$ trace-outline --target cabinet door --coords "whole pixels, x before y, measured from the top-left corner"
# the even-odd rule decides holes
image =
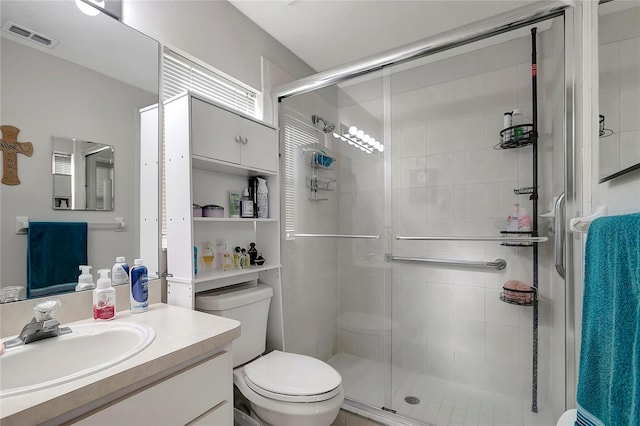
[[[266,170],[275,172],[277,168],[277,151],[276,130],[244,118],[241,123],[241,130],[243,138],[241,162],[246,167]]]
[[[240,117],[222,109],[192,97],[192,119],[191,124],[192,146],[192,154],[198,155],[214,159],[240,164],[241,141],[240,138]]]

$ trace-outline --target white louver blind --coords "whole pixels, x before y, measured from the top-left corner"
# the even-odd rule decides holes
[[[296,215],[296,186],[300,180],[304,181],[304,177],[296,176],[296,159],[301,158],[301,147],[308,146],[313,146],[321,141],[319,132],[313,127],[296,118],[289,114],[285,114],[284,126],[285,148],[285,164],[284,168],[285,176],[285,187],[284,191],[285,211],[285,235],[295,233]]]
[[[231,108],[256,118],[257,93],[246,88],[228,79],[212,70],[206,68],[170,50],[166,49],[163,56],[163,100],[166,100],[178,94],[188,91],[203,95]]]
[[[72,158],[71,154],[62,153],[54,152],[54,174],[61,175],[72,175],[72,166],[71,162]]]

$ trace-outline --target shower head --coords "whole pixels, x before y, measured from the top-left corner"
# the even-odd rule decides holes
[[[314,125],[317,125],[320,120],[323,124],[322,130],[324,133],[328,133],[332,132],[335,128],[335,125],[326,121],[325,119],[316,115],[312,115],[312,121]]]

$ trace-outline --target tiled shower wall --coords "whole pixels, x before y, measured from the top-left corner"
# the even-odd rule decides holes
[[[382,331],[341,328],[339,351],[380,360],[384,359],[384,337],[392,333],[392,363],[406,369],[487,389],[526,397],[530,395],[532,346],[532,308],[505,304],[498,299],[503,283],[511,278],[532,283],[532,249],[504,247],[494,242],[436,242],[394,241],[393,236],[449,235],[498,236],[516,202],[532,211],[528,196],[515,196],[512,189],[532,185],[532,149],[496,150],[504,112],[519,107],[529,123],[531,116],[530,39],[524,38],[408,69],[391,76],[391,143],[386,158],[391,161],[391,230],[384,232],[384,194],[381,185],[383,172],[379,163],[363,161],[364,155],[351,150],[342,150],[349,159],[351,170],[341,170],[340,218],[342,233],[371,233],[367,226],[377,225],[384,238],[380,243],[350,242],[340,246],[340,282],[341,316],[375,318]],[[562,98],[562,91],[549,92],[551,78],[563,78],[556,74],[558,67],[544,57],[545,33],[539,35],[538,77],[540,212],[544,212],[552,201],[551,184],[552,127],[562,116],[554,118],[548,106]],[[550,302],[551,248],[549,243],[540,246],[540,330],[539,393],[546,396],[551,379],[549,364],[552,349],[549,326],[553,315]],[[493,260],[499,257],[507,261],[508,267],[502,271],[481,271],[470,269],[394,263],[389,294],[392,300],[391,317],[384,311],[385,285],[383,272],[385,244],[393,244],[393,255],[468,260]],[[540,235],[548,235],[548,219],[540,219]]]

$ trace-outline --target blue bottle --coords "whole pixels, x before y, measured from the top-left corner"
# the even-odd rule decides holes
[[[130,271],[130,281],[131,285],[130,302],[130,311],[133,313],[140,313],[148,310],[148,272],[146,266],[143,265],[143,259],[134,259],[134,265]]]

